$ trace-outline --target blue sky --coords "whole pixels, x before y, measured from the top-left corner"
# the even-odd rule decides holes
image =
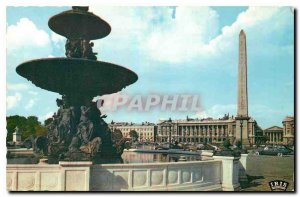
[[[197,111],[177,112],[162,112],[157,109],[147,112],[128,111],[124,109],[113,112],[107,112],[107,122],[113,121],[121,121],[140,122],[145,121],[156,122],[160,119],[166,118],[205,117],[221,117],[224,113],[236,114],[237,92],[238,38],[239,31],[244,28],[247,38],[248,62],[248,86],[249,114],[264,128],[274,125],[282,126],[282,121],[285,116],[294,114],[294,20],[293,13],[289,7],[121,7],[97,7],[91,6],[90,10],[111,24],[112,30],[110,35],[100,40],[94,41],[95,45],[94,50],[99,53],[98,60],[107,61],[122,65],[135,71],[140,79],[134,84],[124,89],[121,94],[134,95],[140,94],[146,96],[151,93],[162,94],[191,94],[198,95],[201,100],[201,110]],[[7,115],[36,115],[42,120],[50,116],[56,109],[55,99],[61,97],[56,93],[49,92],[35,86],[15,72],[16,66],[25,61],[37,58],[64,56],[64,38],[52,32],[47,25],[49,17],[62,11],[69,9],[69,7],[7,7]]]

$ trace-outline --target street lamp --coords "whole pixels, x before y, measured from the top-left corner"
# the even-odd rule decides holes
[[[237,116],[235,119],[240,121],[240,141],[241,149],[243,149],[243,122],[244,120],[248,120],[251,118],[247,117]]]
[[[241,149],[243,149],[243,139],[242,141],[243,133],[243,120],[240,120],[240,134],[241,138],[240,142],[241,146]]]

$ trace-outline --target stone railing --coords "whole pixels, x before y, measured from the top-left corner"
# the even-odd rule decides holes
[[[15,164],[11,164],[7,165],[6,176],[7,190],[12,191],[89,191],[89,187],[90,167],[93,164],[90,162],[62,162],[58,165],[40,164]]]
[[[222,190],[221,185],[221,161],[197,161],[195,162],[187,162],[165,163],[130,164],[125,165],[121,164],[109,165],[111,164],[95,165],[91,168],[91,191],[120,191],[124,190],[131,191],[184,191],[182,190],[197,191]]]
[[[231,191],[240,189],[238,180],[240,164],[239,158],[233,157],[226,157],[214,156],[214,160],[200,161],[155,163],[129,164],[92,164],[92,162],[61,162],[56,165],[50,165],[46,163],[23,165],[25,164],[8,164],[6,169],[7,185],[7,190],[12,191],[222,191]]]

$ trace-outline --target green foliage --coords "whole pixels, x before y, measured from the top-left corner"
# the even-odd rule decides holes
[[[242,149],[242,143],[239,139],[238,141],[236,141],[235,145],[236,145],[238,149]]]
[[[14,131],[15,133],[15,128],[17,125],[21,133],[22,141],[31,135],[35,137],[38,136],[45,135],[46,133],[46,128],[39,122],[37,117],[33,116],[26,117],[22,116],[14,115],[16,116],[10,116],[6,117],[7,125],[7,136],[6,140],[8,141],[12,141],[13,135]]]
[[[269,141],[269,137],[266,135],[262,136],[257,136],[255,139],[255,144],[258,146],[263,145],[261,144],[266,144],[267,141]]]
[[[131,130],[129,133],[129,135],[135,142],[138,138],[138,133],[134,130]]]
[[[47,118],[49,119],[44,120],[44,125],[46,126],[50,124],[53,120],[53,118]]]
[[[223,143],[223,145],[225,149],[229,149],[231,145],[230,140],[227,138],[226,138]]]

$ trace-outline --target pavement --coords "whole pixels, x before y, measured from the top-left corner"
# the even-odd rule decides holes
[[[289,184],[287,191],[293,191],[294,187],[294,156],[284,156],[280,157],[276,156],[268,156],[260,155],[258,156],[249,154],[247,161],[247,168],[246,172],[248,179],[249,183],[241,183],[242,191],[271,191],[269,186],[269,182],[275,180],[283,180],[288,182]]]

